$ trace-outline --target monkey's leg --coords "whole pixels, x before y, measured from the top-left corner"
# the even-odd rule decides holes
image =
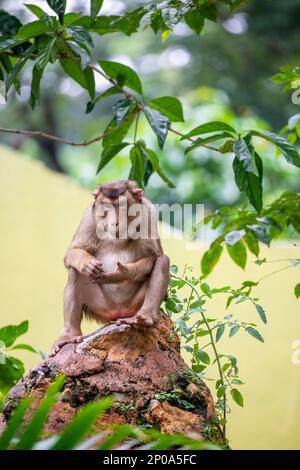
[[[52,346],[49,356],[55,355],[61,348],[64,344],[80,342],[82,337],[81,326],[81,322],[83,314],[83,305],[80,290],[78,283],[78,277],[79,275],[74,268],[70,268],[68,280],[64,293],[64,326],[58,339]]]
[[[119,319],[117,323],[126,323],[136,325],[151,326],[157,321],[159,314],[160,306],[166,295],[169,282],[169,268],[170,262],[168,257],[164,255],[160,255],[156,260],[148,281],[148,286],[142,306],[135,316],[130,318]]]

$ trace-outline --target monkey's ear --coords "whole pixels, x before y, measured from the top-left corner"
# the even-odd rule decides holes
[[[94,198],[95,200],[99,194],[101,187],[101,185],[97,185],[96,189],[91,192],[91,194]]]
[[[139,202],[140,202],[143,192],[144,192],[143,189],[139,188],[137,188],[133,190],[133,194],[135,199]]]

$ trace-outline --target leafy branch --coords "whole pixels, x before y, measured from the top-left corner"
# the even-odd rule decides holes
[[[280,136],[270,132],[258,130],[250,130],[241,134],[229,124],[214,121],[202,124],[184,134],[173,127],[171,123],[184,121],[182,103],[174,96],[165,96],[149,99],[144,93],[140,77],[133,69],[120,63],[100,59],[96,65],[91,62],[91,50],[93,46],[92,34],[102,35],[121,31],[129,36],[139,28],[151,27],[156,34],[160,30],[165,37],[183,19],[194,33],[200,34],[206,19],[216,22],[217,16],[216,5],[227,4],[232,9],[239,5],[242,1],[230,1],[208,2],[172,0],[150,4],[125,13],[121,16],[109,17],[99,14],[103,2],[91,2],[90,16],[83,16],[78,13],[65,13],[66,1],[47,1],[56,16],[47,15],[39,6],[25,5],[38,19],[24,25],[14,16],[2,9],[0,16],[0,78],[5,84],[6,97],[12,85],[17,93],[21,92],[20,75],[28,60],[33,61],[30,103],[33,109],[39,104],[40,84],[47,66],[58,62],[66,75],[88,92],[89,96],[86,112],[90,113],[98,103],[109,96],[122,95],[113,106],[113,116],[103,132],[92,139],[79,142],[69,140],[38,130],[6,129],[1,127],[0,132],[5,132],[48,139],[72,146],[86,146],[101,141],[103,149],[97,171],[101,171],[117,155],[126,148],[129,152],[131,167],[129,176],[137,181],[141,187],[145,187],[152,173],[156,172],[169,187],[175,186],[162,170],[158,155],[139,138],[137,125],[134,129],[133,142],[123,141],[142,112],[157,138],[159,147],[163,149],[169,132],[179,136],[181,141],[190,143],[185,153],[195,152],[201,147],[223,154],[234,153],[233,170],[238,189],[245,194],[259,214],[263,206],[263,192],[262,187],[263,163],[254,146],[254,137],[262,138],[274,144],[290,164],[300,168],[300,157],[293,145]],[[100,74],[112,86],[96,97],[94,73]],[[216,146],[210,143],[217,142]]]
[[[244,384],[239,378],[239,371],[236,356],[219,353],[217,344],[223,336],[227,327],[230,339],[240,331],[243,331],[261,343],[265,341],[257,329],[255,323],[249,323],[233,318],[233,314],[226,314],[222,320],[207,317],[205,305],[214,295],[223,294],[228,295],[226,308],[230,307],[233,301],[237,304],[247,301],[251,302],[261,321],[266,325],[267,319],[263,307],[259,304],[257,298],[251,296],[251,291],[257,284],[251,281],[244,281],[238,290],[228,286],[217,288],[212,288],[205,282],[204,275],[199,278],[186,274],[190,269],[186,268],[183,274],[179,276],[177,266],[171,266],[171,280],[168,299],[165,305],[168,314],[175,317],[175,323],[177,327],[177,332],[183,337],[184,343],[183,347],[191,356],[192,370],[203,378],[205,369],[210,365],[216,364],[217,368],[218,378],[214,379],[217,397],[217,407],[219,411],[219,421],[224,439],[226,439],[226,427],[228,408],[228,389],[232,398],[239,406],[243,406],[244,401],[241,393],[236,387]],[[190,292],[188,297],[179,298],[179,290],[186,287]],[[209,342],[203,345],[199,342],[205,337],[209,337]],[[212,348],[213,359],[209,354],[208,348]],[[176,315],[181,315],[177,319]],[[196,320],[192,321],[195,316]]]

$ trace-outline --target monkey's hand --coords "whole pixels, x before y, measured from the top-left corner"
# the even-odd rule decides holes
[[[92,258],[86,261],[85,261],[83,265],[81,270],[82,274],[86,275],[87,276],[91,279],[96,279],[102,272],[103,274],[102,263],[100,262],[94,258]]]
[[[106,273],[102,272],[93,279],[92,280],[93,283],[100,284],[110,284],[117,283],[131,279],[130,278],[130,269],[125,265],[119,262],[117,262],[117,268],[115,272],[111,273]]]
[[[82,341],[83,337],[84,336],[78,335],[75,335],[71,336],[63,336],[59,337],[57,341],[55,341],[51,348],[49,355],[49,357],[52,357],[56,355],[59,351],[65,344],[74,343],[79,343]]]

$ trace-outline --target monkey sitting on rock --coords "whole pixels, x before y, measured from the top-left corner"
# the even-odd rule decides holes
[[[114,181],[99,185],[93,193],[95,200],[85,211],[79,226],[67,251],[64,261],[69,273],[68,281],[64,293],[64,326],[60,336],[52,347],[50,355],[55,355],[64,344],[80,342],[82,338],[81,323],[84,314],[102,323],[115,321],[119,324],[124,323],[137,327],[150,327],[159,319],[160,305],[166,296],[169,279],[169,258],[164,254],[158,234],[158,226],[155,209],[149,200],[142,196],[143,190],[139,188],[135,181],[125,180],[123,181]]]

